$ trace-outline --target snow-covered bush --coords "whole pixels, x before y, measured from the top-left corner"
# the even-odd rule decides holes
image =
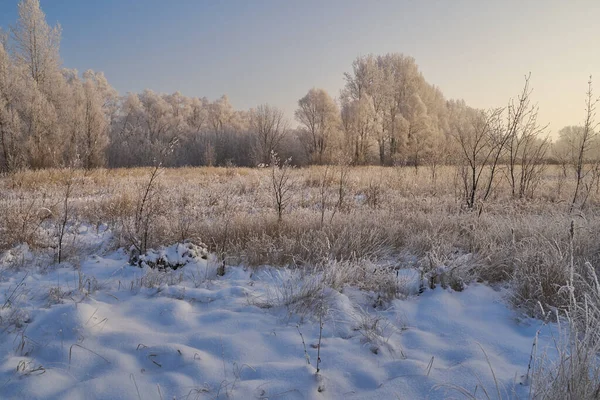
[[[35,264],[35,260],[36,256],[32,253],[28,244],[24,243],[11,248],[0,254],[0,264],[6,268],[11,269],[18,269],[28,267],[30,267]]]
[[[198,259],[206,260],[208,256],[207,246],[202,243],[197,245],[188,241],[189,242],[179,243],[166,247],[162,247],[158,250],[151,249],[144,254],[140,255],[135,247],[130,247],[130,264],[142,267],[146,266],[162,270],[167,269],[175,270],[185,265]]]

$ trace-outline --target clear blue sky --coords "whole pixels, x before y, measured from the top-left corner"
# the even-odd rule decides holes
[[[401,52],[415,57],[427,80],[440,87],[448,98],[463,98],[474,107],[502,106],[519,91],[524,75],[531,70],[535,101],[539,102],[543,121],[550,123],[552,133],[568,124],[580,123],[583,118],[583,104],[588,74],[595,75],[600,95],[600,0],[457,1],[347,0],[298,1],[106,0],[40,0],[50,24],[60,22],[63,28],[62,57],[65,66],[83,71],[90,68],[104,72],[114,87],[122,93],[150,88],[159,92],[179,91],[188,96],[206,96],[212,100],[226,93],[236,108],[247,108],[266,102],[282,107],[291,118],[297,101],[310,87],[323,87],[336,97],[343,84],[343,72],[349,70],[355,56],[371,53]],[[17,0],[0,0],[0,26],[6,28],[17,19]]]

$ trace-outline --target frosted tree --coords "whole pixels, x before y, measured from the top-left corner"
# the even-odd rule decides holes
[[[139,97],[141,107],[140,120],[141,123],[140,130],[143,140],[143,145],[139,150],[141,159],[143,160],[144,165],[154,165],[154,160],[159,157],[159,153],[171,143],[177,143],[181,134],[185,126],[185,119],[181,112],[169,100],[171,95],[161,95],[147,88]],[[168,162],[173,162],[170,158]]]
[[[346,84],[342,94],[342,97],[360,102],[367,95],[373,112],[377,116],[377,120],[383,121],[385,112],[387,108],[388,95],[390,86],[389,82],[385,80],[386,77],[377,58],[372,55],[362,57],[358,57],[352,64],[353,73],[344,73]],[[385,125],[383,123],[372,126],[368,135],[377,142],[379,150],[379,159],[382,166],[385,162],[385,154],[386,144]]]
[[[64,154],[63,158],[67,165],[72,166],[79,165],[81,160],[81,154],[83,143],[85,111],[85,91],[77,70],[64,69],[63,74],[69,89],[70,95],[67,100],[69,104],[66,108],[70,112],[62,116],[61,126],[66,139],[64,149],[63,147]]]
[[[234,116],[234,110],[227,96],[224,95],[209,105],[208,119],[213,135],[209,145],[206,149],[205,159],[207,165],[211,165],[218,164],[224,161],[223,159],[224,149],[227,145],[225,135]]]
[[[172,94],[164,96],[165,101],[171,106],[172,110],[173,117],[178,120],[177,123],[181,128],[183,130],[187,129],[187,117],[190,112],[190,105],[188,99],[184,96],[178,91]]]
[[[116,93],[113,88],[108,85],[103,74],[88,70],[83,76],[83,87],[84,101],[83,106],[84,116],[82,150],[81,155],[84,168],[93,168],[105,165],[105,152],[108,145],[109,137],[108,133],[111,122],[114,115],[114,104]]]
[[[189,106],[189,113],[187,116],[187,124],[191,131],[197,133],[201,132],[206,126],[208,121],[208,113],[209,101],[205,98],[193,98],[189,100],[188,108]]]
[[[173,123],[173,111],[171,106],[162,96],[147,88],[140,96],[140,101],[142,104],[144,111],[143,117],[144,125],[143,130],[146,137],[150,144],[155,144],[161,142],[163,137],[169,133]]]
[[[320,164],[322,164],[330,161],[329,157],[330,149],[334,141],[340,125],[340,112],[338,107],[334,101],[325,90],[313,88],[303,97],[298,102],[298,108],[295,112],[296,119],[302,126],[300,133],[300,138],[308,156],[310,162]]]
[[[421,75],[414,59],[400,54],[390,54],[383,57],[381,61],[391,88],[388,103],[385,123],[389,144],[389,157],[392,162],[400,160],[406,163],[419,159],[419,155],[413,153],[421,150],[420,144],[426,141],[416,136],[428,131],[422,128],[426,125],[425,121],[429,118],[429,106],[423,99],[428,86]]]
[[[16,59],[18,63],[26,67],[29,75],[35,82],[43,88],[50,83],[49,81],[60,66],[60,60],[59,53],[61,30],[60,24],[54,27],[50,27],[47,23],[43,11],[41,10],[39,0],[21,0],[18,5],[19,17],[17,24],[11,28],[11,31],[15,45],[16,55]]]
[[[37,168],[58,166],[63,163],[65,154],[64,145],[68,140],[65,136],[63,122],[67,120],[70,112],[68,99],[69,91],[60,68],[59,48],[60,44],[60,26],[50,27],[46,21],[38,0],[22,0],[19,4],[19,18],[16,25],[10,29],[15,63],[24,76],[24,105],[21,112],[21,117],[30,166]]]
[[[179,144],[174,149],[175,156],[165,161],[170,165],[207,165],[224,164],[229,161],[243,165],[249,165],[250,136],[246,134],[249,117],[246,112],[235,111],[225,96],[211,103],[205,98],[189,98],[178,92],[171,94],[161,94],[146,90],[140,94],[130,94],[116,101],[109,101],[108,104],[117,103],[117,113],[111,113],[110,108],[102,107],[110,122],[110,143],[107,154],[110,166],[151,165],[160,150],[176,139]],[[102,86],[95,78],[96,86],[102,99],[106,99]]]
[[[207,132],[208,122],[208,109],[209,101],[205,98],[185,98],[185,125],[187,128],[182,134],[182,141],[180,146],[176,150],[176,157],[187,165],[192,165],[196,166],[202,164],[204,160],[205,148],[210,145],[209,132]]]
[[[16,67],[12,62],[7,51],[7,37],[0,30],[0,171],[12,171],[20,166],[24,161],[22,158],[23,152],[21,140],[21,121],[18,106],[21,99],[22,86],[22,81]]]
[[[59,166],[63,158],[63,150],[65,143],[62,131],[59,126],[59,120],[56,108],[38,88],[32,80],[26,86],[26,90],[25,94],[27,101],[24,106],[24,112],[22,116],[26,138],[25,145],[27,151],[28,163],[31,168],[46,168]]]
[[[84,73],[84,79],[92,81],[101,100],[103,112],[108,120],[108,124],[112,124],[118,113],[119,109],[119,96],[117,91],[109,83],[103,72],[89,70]]]
[[[357,58],[352,65],[352,73],[345,73],[346,84],[342,94],[343,98],[358,101],[365,96],[369,97],[378,122],[370,133],[373,142],[377,142],[379,161],[382,165],[398,162],[407,163],[417,167],[424,161],[431,158],[424,153],[425,148],[433,148],[432,143],[436,141],[441,129],[441,116],[446,114],[445,99],[438,89],[426,83],[414,59],[403,54],[393,53],[375,57],[371,55]]]
[[[372,142],[373,135],[381,129],[381,121],[375,110],[372,99],[367,95],[363,95],[360,100],[354,100],[346,98],[342,100],[342,124],[345,136],[347,150],[352,159],[352,163],[356,165],[366,164],[369,160],[369,154]]]
[[[221,165],[253,165],[254,161],[252,157],[252,152],[247,150],[254,146],[253,142],[254,138],[249,130],[252,122],[252,112],[244,110],[234,110],[226,130],[222,138],[221,145],[219,148],[219,157]]]
[[[89,70],[84,73],[81,80],[76,70],[63,70],[69,93],[66,106],[61,107],[65,111],[60,117],[62,128],[67,140],[65,150],[64,161],[66,165],[77,165],[88,169],[103,166],[106,161],[106,148],[108,144],[108,132],[114,110],[112,103],[115,99],[116,93],[107,83],[102,75]]]
[[[421,164],[430,156],[434,144],[433,135],[433,129],[432,122],[427,112],[427,107],[421,99],[419,95],[415,93],[409,99],[406,109],[406,122],[404,126],[406,132],[408,163],[414,167],[416,172]]]
[[[448,109],[447,102],[439,88],[430,85],[426,85],[419,96],[425,104],[427,108],[427,124],[428,128],[426,157],[423,160],[430,170],[432,181],[435,185],[437,176],[438,166],[447,164],[450,160],[450,157],[453,152],[457,152],[455,146],[455,142],[451,140]]]
[[[227,97],[228,96],[224,95],[212,103],[209,107],[208,119],[213,131],[217,136],[223,134],[227,128],[233,117],[234,110]]]
[[[139,165],[143,161],[140,157],[140,149],[144,149],[147,145],[146,141],[142,134],[144,117],[144,109],[138,95],[134,93],[130,93],[121,99],[120,104],[120,112],[114,120],[112,126],[110,134],[110,142],[108,152],[108,161],[111,166],[125,167]]]

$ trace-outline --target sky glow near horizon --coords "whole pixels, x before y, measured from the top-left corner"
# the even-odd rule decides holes
[[[439,87],[447,98],[463,98],[471,107],[484,108],[505,106],[510,98],[518,95],[527,73],[531,72],[532,101],[539,103],[539,123],[549,124],[548,133],[554,136],[562,126],[582,124],[588,76],[596,76],[596,94],[600,96],[600,1],[589,0],[507,1],[398,1],[316,0],[294,1],[258,0],[254,1],[134,0],[83,1],[79,0],[40,0],[49,24],[61,23],[63,29],[61,53],[64,66],[82,71],[89,69],[103,71],[112,85],[122,94],[150,89],[169,94],[177,90],[188,96],[207,97],[212,100],[226,93],[235,108],[244,109],[267,103],[281,107],[291,120],[298,101],[311,87],[322,87],[335,97],[344,84],[343,73],[350,71],[352,61],[359,55],[399,52],[414,57],[428,82]],[[0,0],[0,26],[5,30],[17,20],[17,0]]]

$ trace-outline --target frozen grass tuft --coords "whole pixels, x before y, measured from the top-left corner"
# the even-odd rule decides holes
[[[537,355],[533,373],[531,386],[533,399],[555,400],[564,399],[592,400],[600,398],[600,286],[597,275],[592,265],[586,262],[583,273],[573,273],[567,286],[563,286],[569,299],[569,305],[566,311],[556,311],[559,329],[558,334],[554,339],[554,348],[548,349]],[[577,293],[574,285],[587,288]],[[550,351],[555,354],[549,355]]]
[[[391,344],[390,339],[394,334],[398,333],[398,328],[386,318],[379,314],[371,314],[361,307],[357,305],[356,309],[357,313],[355,317],[356,321],[355,330],[361,333],[361,342],[368,347],[372,353],[377,354],[384,350],[391,354],[395,357],[397,352],[393,345]],[[401,353],[402,357],[404,357],[402,350]]]
[[[265,293],[250,299],[251,303],[262,308],[275,308],[280,307],[285,308],[290,316],[293,314],[311,318],[320,314],[325,309],[329,308],[331,297],[331,289],[327,288],[321,275],[313,274],[306,270],[296,270],[288,274],[279,270],[272,270],[269,274],[269,280],[274,283],[268,286]]]

